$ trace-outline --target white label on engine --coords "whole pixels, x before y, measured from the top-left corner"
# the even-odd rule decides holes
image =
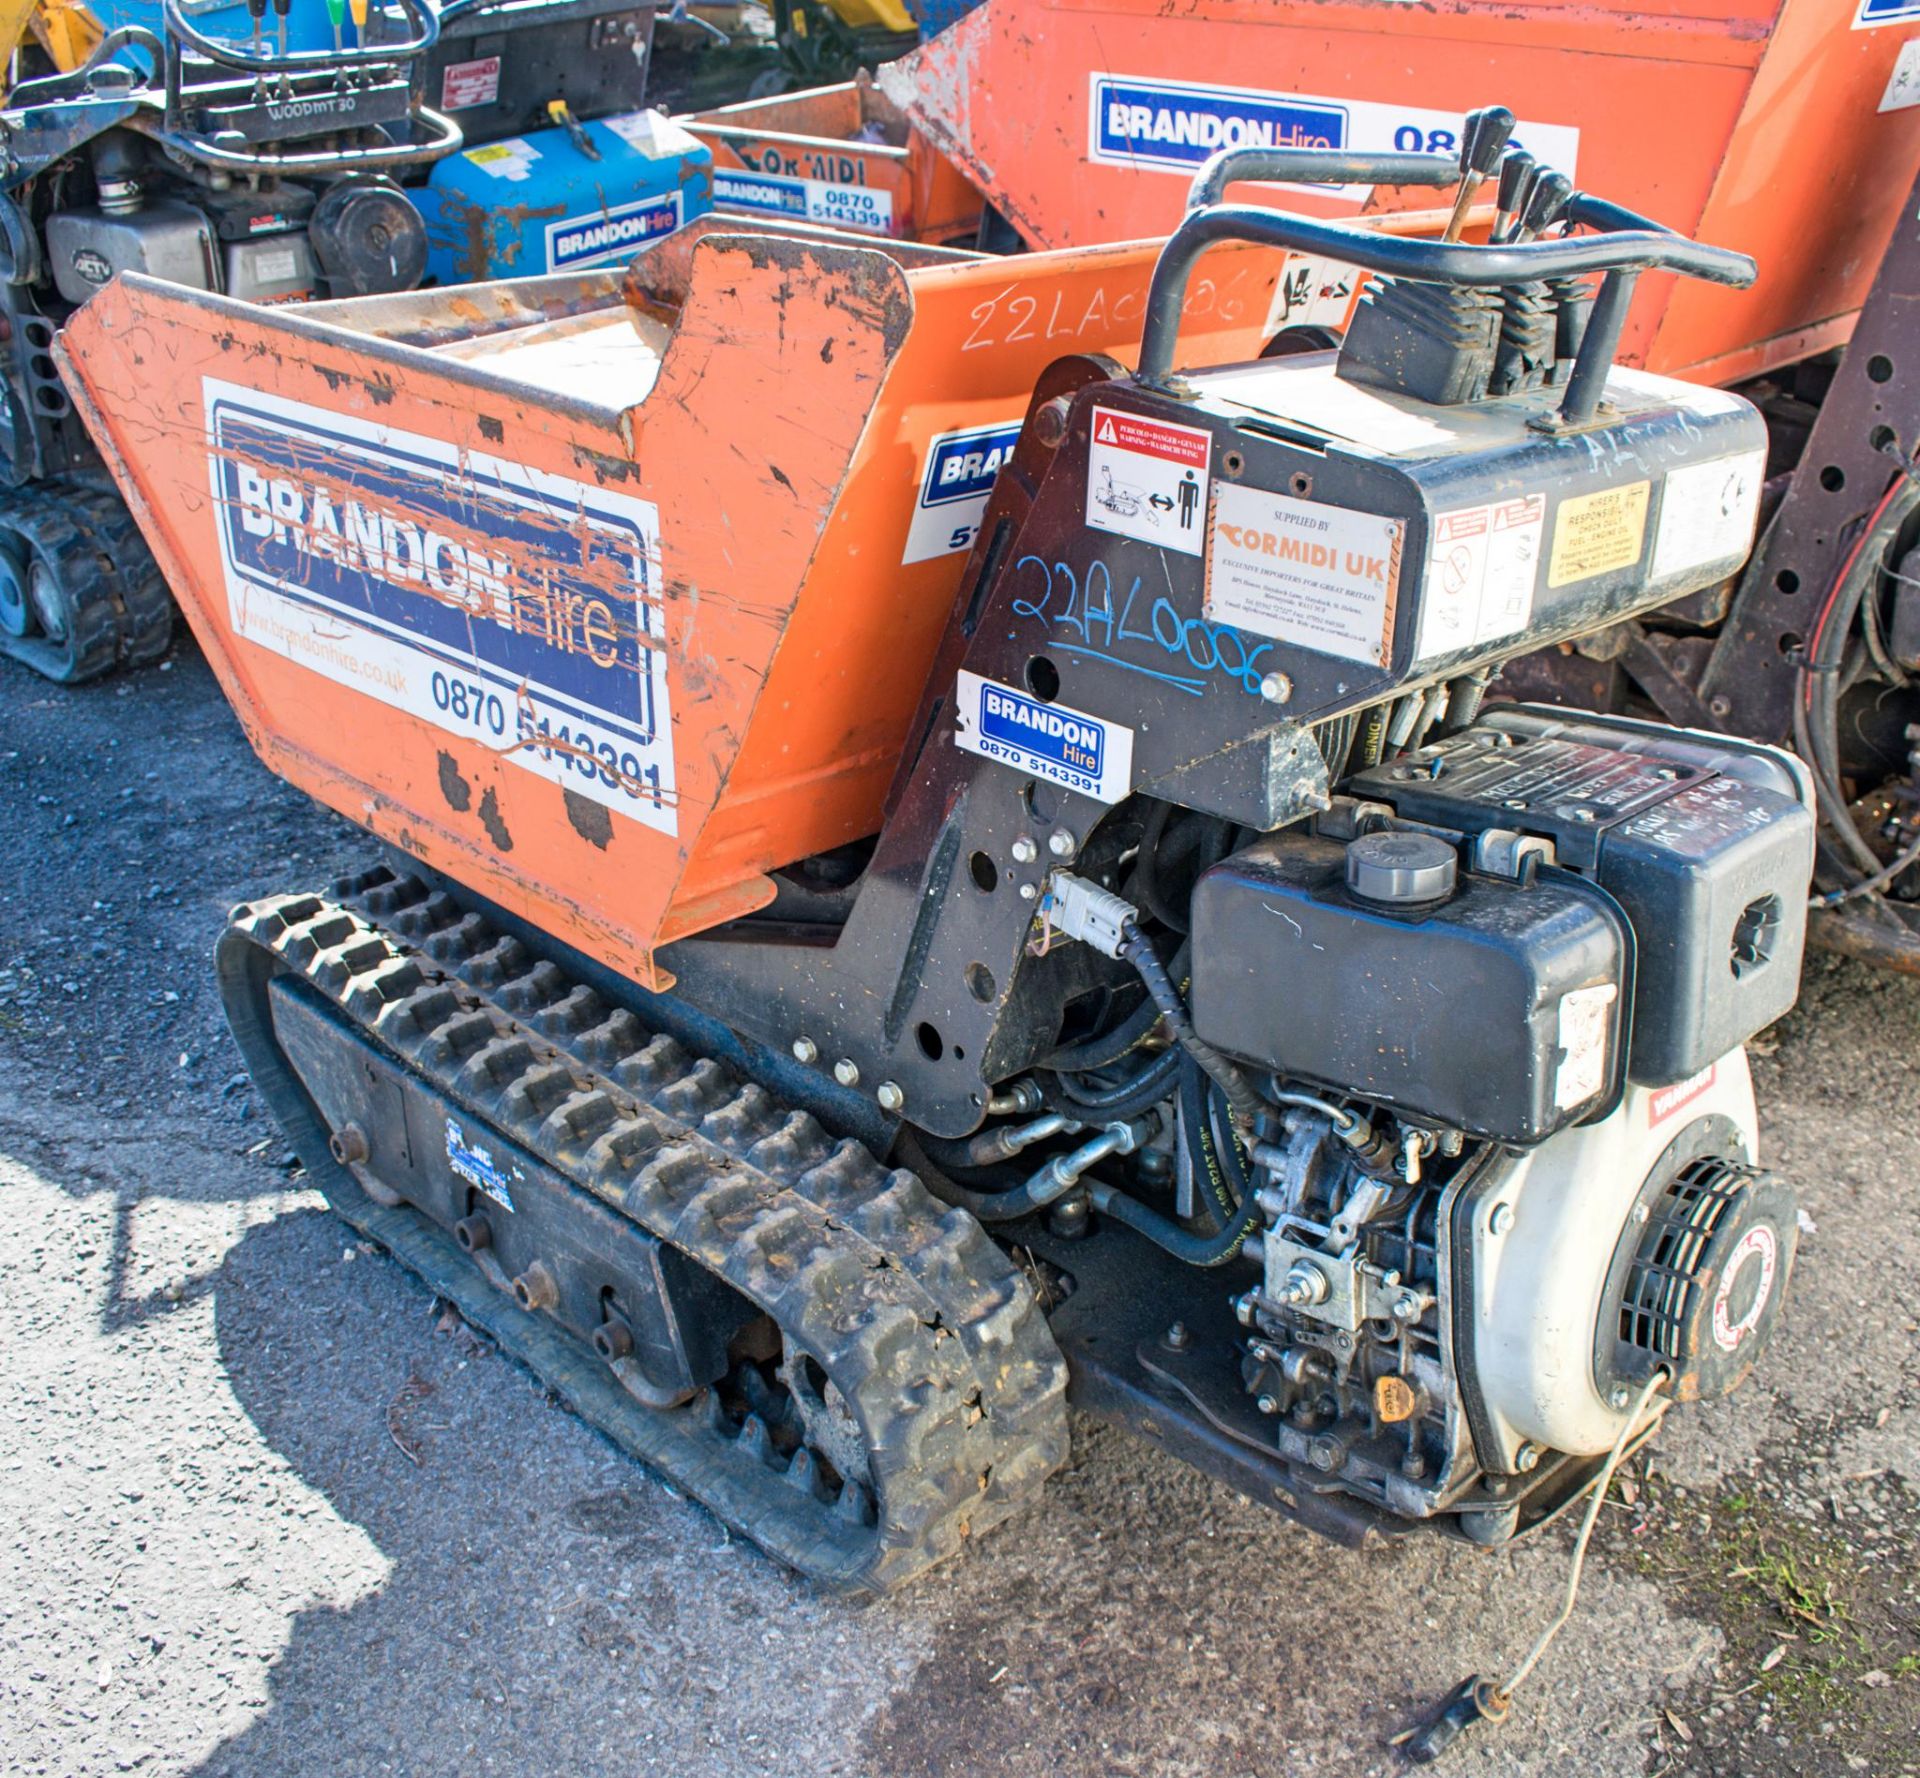
[[[1670,471],[1665,482],[1652,565],[1655,579],[1723,562],[1731,567],[1744,559],[1752,545],[1765,466],[1765,450],[1756,450]]]
[[[1200,557],[1209,478],[1211,436],[1207,431],[1098,406],[1092,412],[1085,514],[1087,526]]]
[[[1531,618],[1544,530],[1545,496],[1535,494],[1435,515],[1424,592],[1417,656],[1422,660],[1485,644],[1523,631]]]
[[[276,282],[294,278],[298,275],[299,261],[295,249],[289,247],[262,251],[253,260],[252,269],[255,280],[262,284]]]
[[[1619,992],[1615,983],[1603,983],[1568,992],[1560,1000],[1558,1012],[1558,1041],[1562,1054],[1556,1073],[1555,1104],[1560,1109],[1573,1109],[1591,1100],[1603,1089],[1607,1081],[1611,1010]]]
[[[651,160],[698,154],[701,144],[689,130],[662,113],[644,109],[637,111],[600,119],[603,126],[644,157]]]
[[[1404,526],[1397,520],[1224,482],[1217,493],[1208,551],[1204,616],[1210,620],[1338,658],[1384,666],[1389,661]]]

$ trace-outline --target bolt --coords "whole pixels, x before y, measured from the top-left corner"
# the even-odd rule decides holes
[[[1650,1206],[1642,1201],[1634,1205],[1632,1213],[1632,1220],[1637,1224],[1645,1224],[1650,1218]]]
[[[1233,1299],[1232,1307],[1239,1323],[1248,1326],[1252,1325],[1255,1317],[1256,1297],[1255,1292],[1249,1291]]]
[[[1420,1300],[1417,1294],[1409,1291],[1402,1291],[1394,1300],[1391,1306],[1391,1312],[1394,1319],[1403,1322],[1410,1322],[1418,1318],[1421,1308]]]
[[[1732,707],[1731,700],[1721,694],[1710,699],[1707,707],[1713,716],[1720,719],[1724,719],[1731,713]]]
[[[1571,811],[1571,819],[1580,824],[1592,824],[1596,818],[1591,810],[1584,808],[1576,808]]]
[[[1537,1467],[1543,1454],[1543,1448],[1533,1442],[1526,1442],[1519,1447],[1515,1454],[1514,1461],[1516,1469],[1522,1473],[1530,1473]]]
[[[1289,1307],[1307,1307],[1323,1302],[1328,1296],[1330,1287],[1325,1272],[1304,1258],[1295,1261],[1288,1271],[1279,1296],[1280,1304]]]
[[[819,1053],[817,1044],[811,1039],[803,1035],[794,1040],[791,1047],[792,1053],[796,1060],[804,1064],[811,1064],[816,1061]]]
[[[1262,677],[1259,687],[1261,697],[1270,703],[1283,704],[1291,697],[1293,687],[1291,679],[1285,673],[1271,672]]]
[[[490,1246],[492,1238],[490,1225],[483,1215],[473,1215],[462,1219],[453,1226],[453,1233],[458,1245],[467,1253],[477,1253]]]
[[[1406,1479],[1417,1481],[1425,1477],[1427,1465],[1423,1454],[1417,1450],[1410,1450],[1401,1458],[1399,1468]]]
[[[1057,448],[1066,436],[1070,405],[1068,398],[1062,396],[1053,398],[1038,409],[1033,418],[1034,436],[1047,448]]]
[[[1072,860],[1077,850],[1077,844],[1074,836],[1070,831],[1063,829],[1056,829],[1048,836],[1048,850],[1054,857],[1064,861]]]
[[[347,1123],[330,1136],[328,1145],[331,1156],[340,1166],[362,1165],[369,1157],[369,1147],[366,1136],[357,1124]]]
[[[1257,1398],[1256,1405],[1260,1413],[1271,1416],[1280,1413],[1280,1404],[1278,1399],[1269,1393],[1264,1393]]]
[[[1013,841],[1010,848],[1011,855],[1017,863],[1031,863],[1038,857],[1037,843],[1029,836],[1022,835]]]
[[[856,1063],[851,1058],[841,1058],[834,1063],[833,1072],[836,1081],[843,1086],[852,1087],[858,1084],[860,1077],[860,1072]]]
[[[1608,1394],[1608,1405],[1616,1411],[1625,1411],[1631,1400],[1631,1392],[1625,1384],[1615,1384]]]
[[[1022,883],[1019,888],[1020,899],[1027,901],[1036,900],[1038,893],[1037,887],[1030,883]]]
[[[1190,1334],[1184,1323],[1176,1320],[1168,1329],[1165,1336],[1165,1344],[1174,1351],[1180,1351],[1186,1349],[1190,1342]]]
[[[1309,1459],[1314,1467],[1326,1473],[1337,1471],[1346,1464],[1347,1452],[1343,1441],[1333,1435],[1322,1435],[1312,1440],[1308,1450]]]
[[[889,1112],[898,1112],[903,1108],[905,1096],[901,1087],[894,1081],[883,1081],[876,1090],[876,1098],[881,1108]]]
[[[1505,1235],[1512,1228],[1514,1220],[1514,1211],[1510,1202],[1502,1202],[1494,1207],[1490,1215],[1488,1224],[1490,1232],[1497,1236]]]

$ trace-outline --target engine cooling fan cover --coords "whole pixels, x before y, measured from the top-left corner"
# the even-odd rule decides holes
[[[1674,1144],[1650,1176],[1614,1257],[1596,1331],[1595,1374],[1603,1397],[1620,1385],[1637,1389],[1658,1365],[1671,1372],[1671,1400],[1710,1400],[1728,1394],[1744,1380],[1771,1337],[1785,1297],[1798,1234],[1798,1202],[1784,1179],[1735,1158],[1716,1142],[1711,1120],[1703,1120],[1687,1140]]]

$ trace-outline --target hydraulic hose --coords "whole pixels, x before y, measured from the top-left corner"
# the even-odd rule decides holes
[[[1060,1073],[1075,1073],[1111,1066],[1139,1045],[1161,1021],[1161,1008],[1150,998],[1111,1031],[1060,1046],[1040,1060],[1039,1066]],[[1184,940],[1167,969],[1175,983],[1186,982],[1191,947]]]
[[[1127,1080],[1106,1088],[1069,1081],[1054,1073],[1043,1076],[1043,1086],[1050,1106],[1087,1124],[1140,1115],[1172,1094],[1185,1052],[1176,1047],[1163,1052]]]
[[[1195,1234],[1103,1181],[1092,1181],[1089,1190],[1094,1209],[1133,1229],[1181,1261],[1205,1269],[1228,1263],[1241,1252],[1256,1223],[1258,1208],[1252,1182],[1230,1137],[1223,1143],[1214,1140],[1206,1078],[1195,1064],[1189,1063],[1181,1081],[1181,1109],[1185,1140],[1197,1179],[1203,1179],[1224,1213],[1224,1226],[1215,1234]]]
[[[1134,966],[1179,1044],[1222,1090],[1236,1120],[1251,1124],[1261,1108],[1261,1101],[1241,1069],[1198,1036],[1187,1013],[1185,1004],[1150,941],[1131,920],[1127,922],[1116,953]]]

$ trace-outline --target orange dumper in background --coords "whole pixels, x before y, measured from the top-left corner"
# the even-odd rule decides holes
[[[1845,343],[1920,161],[1920,8],[1894,0],[1449,0],[990,0],[880,76],[882,87],[1035,247],[1136,239],[1173,228],[1195,171],[1216,149],[1252,144],[1451,153],[1465,111],[1491,91],[1516,95],[1517,142],[1574,179],[1682,232],[1750,253],[1761,273],[1746,293],[1658,279],[1638,296],[1623,357],[1656,370],[1723,384]],[[1326,215],[1430,203],[1428,196],[1360,188],[1286,193],[1287,207]]]

